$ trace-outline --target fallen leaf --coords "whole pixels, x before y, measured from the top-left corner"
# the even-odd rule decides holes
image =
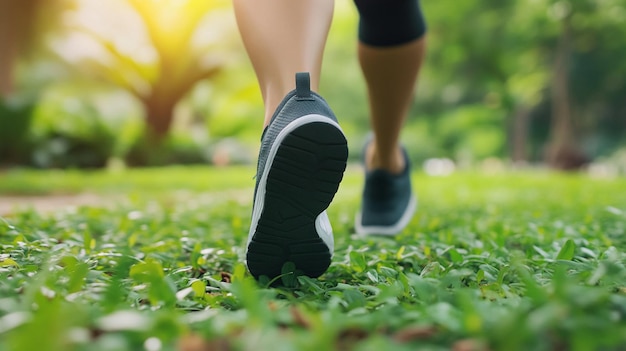
[[[311,326],[309,322],[300,310],[294,306],[290,307],[290,311],[296,325],[300,326],[306,329],[310,329]]]
[[[231,349],[230,344],[227,339],[223,338],[212,340],[207,340],[200,336],[196,334],[189,334],[184,336],[179,340],[177,350],[180,351],[230,351]]]
[[[397,342],[401,343],[405,343],[417,340],[423,340],[431,338],[436,335],[437,329],[433,326],[413,326],[400,330],[393,334],[392,338]]]
[[[458,341],[454,343],[451,350],[454,351],[489,351],[489,349],[484,342],[477,339],[464,339]]]
[[[337,339],[337,349],[342,350],[352,350],[355,342],[362,340],[368,337],[371,334],[367,331],[362,329],[356,328],[349,328],[351,329],[346,329],[340,332]]]
[[[220,274],[221,278],[221,282],[230,283],[231,283],[232,278],[231,280],[231,276],[232,277],[230,273],[226,272],[221,272]]]

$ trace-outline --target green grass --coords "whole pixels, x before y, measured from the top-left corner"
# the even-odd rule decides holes
[[[0,194],[11,195],[35,195],[68,194],[84,192],[93,192],[101,194],[120,193],[149,193],[154,194],[169,193],[174,190],[181,189],[200,192],[213,191],[224,189],[242,188],[248,186],[255,173],[254,169],[247,167],[233,167],[213,169],[209,171],[204,167],[191,167],[174,166],[154,169],[148,168],[113,171],[49,170],[44,172],[35,170],[23,169],[0,171]]]
[[[104,204],[46,213],[24,210],[0,219],[0,350],[387,350],[474,350],[626,350],[626,179],[604,180],[542,172],[485,174],[466,173],[437,178],[414,174],[420,203],[418,212],[406,231],[395,238],[361,238],[353,235],[353,216],[359,205],[360,173],[351,168],[329,212],[335,230],[336,250],[330,270],[318,279],[293,276],[288,267],[277,288],[252,280],[242,261],[251,205],[253,168],[214,169],[201,167],[134,170],[119,173],[49,172],[20,171],[0,174],[0,194],[42,194],[90,192],[102,197]]]

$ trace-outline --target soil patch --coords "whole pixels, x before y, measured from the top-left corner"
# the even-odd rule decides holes
[[[0,216],[7,216],[13,213],[30,209],[39,212],[51,212],[61,210],[70,207],[75,207],[89,205],[100,205],[103,201],[102,197],[94,194],[84,193],[85,194],[67,195],[56,195],[34,196],[0,196]]]

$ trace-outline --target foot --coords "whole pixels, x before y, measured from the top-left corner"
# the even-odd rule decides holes
[[[410,221],[416,209],[417,200],[412,192],[410,165],[406,151],[402,149],[404,168],[397,174],[384,169],[365,170],[365,182],[361,210],[356,217],[355,226],[357,234],[366,235],[395,235],[402,231]]]
[[[385,170],[393,174],[399,174],[403,172],[405,168],[405,161],[404,150],[399,146],[389,153],[391,155],[382,155],[376,151],[375,142],[376,144],[375,138],[372,138],[370,142],[366,145],[365,150],[364,167],[369,170],[378,169]]]
[[[296,78],[296,89],[287,95],[277,109],[268,126],[263,133],[258,165],[252,219],[247,244],[246,260],[248,268],[256,279],[263,275],[271,279],[281,274],[281,268],[287,262],[293,262],[298,270],[311,277],[316,277],[324,273],[330,264],[334,245],[332,229],[325,211],[334,197],[345,170],[348,152],[346,139],[333,113],[323,98],[310,90],[309,73],[297,73]]]

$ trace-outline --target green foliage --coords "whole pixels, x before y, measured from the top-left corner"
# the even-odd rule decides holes
[[[15,126],[17,133],[10,135],[24,143],[8,142],[23,164],[33,161],[37,166],[100,166],[110,157],[129,160],[130,164],[205,163],[204,144],[200,147],[179,136],[204,129],[212,146],[223,138],[237,138],[256,148],[261,132],[264,111],[255,76],[235,27],[227,1],[184,1],[172,8],[139,1],[110,1],[86,6],[82,11],[100,11],[99,20],[113,14],[122,18],[119,28],[78,18],[79,27],[68,28],[53,20],[41,18],[55,38],[56,59],[44,50],[35,50],[32,59],[19,64],[18,86],[37,96],[42,96],[28,134],[20,134],[29,124]],[[416,161],[434,157],[449,156],[463,162],[495,156],[507,158],[509,150],[524,150],[528,161],[540,161],[551,129],[552,84],[557,44],[567,20],[572,30],[569,51],[569,90],[575,141],[589,158],[600,158],[612,154],[624,144],[626,80],[625,5],[622,0],[604,0],[601,4],[590,0],[479,1],[469,0],[461,4],[448,1],[422,2],[428,25],[428,50],[403,139]],[[338,2],[325,52],[320,91],[335,111],[350,142],[351,150],[361,150],[363,137],[369,131],[367,93],[356,55],[358,13],[351,2]],[[156,157],[149,155],[154,142],[146,146],[140,137],[157,122],[172,123],[173,138],[167,139]],[[69,18],[79,13],[68,7],[56,5],[54,13],[64,12]],[[90,45],[70,45],[74,37],[87,41]],[[519,115],[527,116],[528,122],[514,123]],[[118,37],[123,30],[133,30],[132,35]],[[109,91],[94,98],[96,88]],[[72,50],[94,46],[93,51]],[[141,115],[152,116],[143,124]],[[47,115],[47,121],[42,126],[41,115]],[[512,139],[522,144],[512,147]],[[21,118],[10,123],[28,121]]]
[[[115,94],[88,83],[79,85],[59,83],[40,98],[33,117],[32,127],[28,136],[34,146],[31,163],[35,166],[43,168],[65,168],[69,167],[100,168],[105,166],[107,162],[123,144],[128,142],[126,134],[134,127],[133,120],[127,111],[123,111],[128,99],[122,94]],[[77,96],[80,91],[82,96]]]
[[[215,76],[214,84],[206,84],[197,88],[192,95],[192,104],[207,117],[206,124],[210,138],[218,139],[234,136],[243,140],[249,140],[258,143],[260,139],[260,132],[262,128],[264,108],[257,80],[251,67],[245,67],[246,61]],[[207,104],[207,100],[211,101],[211,105]]]
[[[462,153],[469,153],[469,157],[477,159],[482,159],[491,156],[501,156],[506,146],[504,135],[501,131],[498,125],[504,113],[501,109],[491,108],[481,105],[463,107],[439,118],[435,127],[436,133],[439,137],[443,149],[451,150],[457,160]]]
[[[196,142],[187,135],[173,134],[158,143],[157,143],[144,136],[137,138],[123,157],[127,165],[132,166],[153,166],[173,164],[198,164],[207,163],[209,159],[207,150],[208,146]]]
[[[39,195],[72,194],[90,192],[101,194],[123,194],[133,198],[137,195],[140,199],[148,194],[157,195],[170,192],[174,189],[178,189],[184,192],[200,193],[246,187],[255,174],[255,170],[244,167],[230,167],[221,169],[217,172],[207,172],[207,167],[172,166],[159,168],[157,172],[148,168],[108,170],[103,170],[86,172],[77,170],[59,170],[41,171],[22,169],[13,169],[1,173],[0,194],[19,195]]]
[[[336,249],[330,270],[317,280],[303,276],[288,262],[277,282],[254,281],[243,264],[254,169],[168,168],[130,171],[108,176],[103,172],[69,174],[63,178],[57,172],[29,173],[4,178],[0,189],[26,188],[21,182],[49,179],[49,189],[87,189],[102,194],[103,205],[43,213],[22,209],[0,220],[0,348],[12,350],[105,350],[246,349],[323,350],[425,349],[446,350],[463,345],[492,350],[620,350],[626,341],[626,253],[626,202],[619,190],[626,186],[625,179],[596,180],[581,176],[538,173],[506,173],[498,175],[458,174],[443,178],[414,174],[421,207],[407,229],[398,238],[354,236],[351,218],[358,207],[360,175],[349,171],[329,213],[335,229]],[[110,207],[112,193],[127,197]]]
[[[0,163],[25,163],[32,147],[28,141],[27,135],[31,124],[33,111],[34,107],[32,102],[28,101],[13,99],[0,100]]]

